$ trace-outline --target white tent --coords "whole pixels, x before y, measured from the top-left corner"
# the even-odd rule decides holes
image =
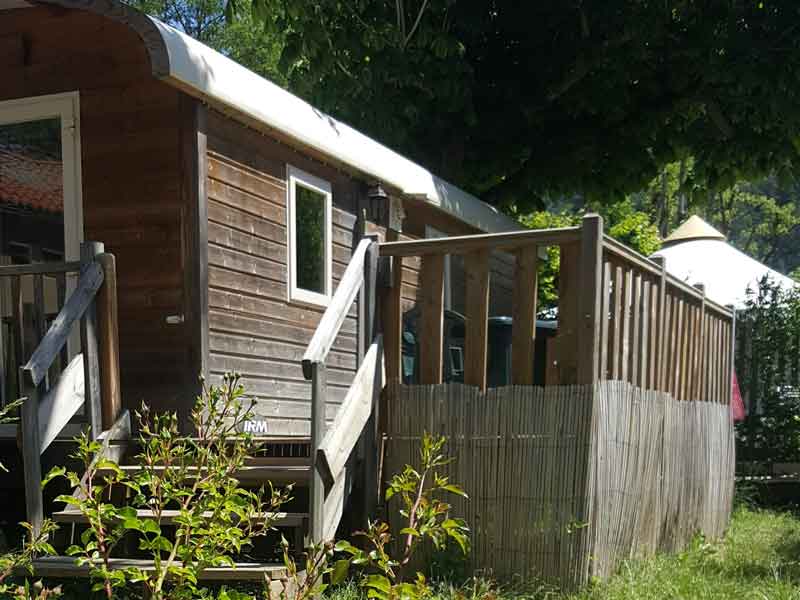
[[[727,242],[724,235],[696,215],[690,218],[664,240],[663,248],[654,254],[665,259],[667,272],[691,285],[701,283],[705,285],[706,295],[712,300],[722,305],[733,305],[738,308],[743,306],[748,288],[755,290],[759,280],[768,275],[773,282],[783,287],[793,287],[799,285],[794,280],[770,268],[735,248]]]

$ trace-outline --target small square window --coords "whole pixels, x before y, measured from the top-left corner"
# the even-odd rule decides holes
[[[322,305],[326,305],[331,295],[331,247],[332,239],[331,228],[332,196],[330,183],[290,166],[287,169],[287,199],[289,300]]]

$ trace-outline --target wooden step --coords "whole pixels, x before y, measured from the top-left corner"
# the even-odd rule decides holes
[[[276,564],[252,563],[236,563],[234,567],[218,567],[205,569],[200,575],[200,579],[208,581],[229,581],[244,580],[251,581],[280,580],[288,577],[288,572],[284,565]],[[76,577],[89,577],[89,565],[77,565],[75,557],[57,556],[49,556],[35,559],[32,564],[35,577],[71,578]],[[113,570],[129,568],[137,568],[151,573],[154,569],[152,560],[123,558],[111,558],[110,565]]]
[[[302,465],[285,465],[257,464],[255,465],[246,465],[235,472],[234,476],[243,483],[255,484],[268,482],[283,484],[295,483],[304,484],[310,480],[311,468],[308,464]],[[142,470],[141,465],[121,465],[120,469],[128,475],[132,475]],[[97,470],[97,476],[112,475],[112,469],[103,468]],[[197,467],[187,467],[187,474],[193,478],[198,471]],[[161,466],[154,466],[155,471],[162,471],[167,467]]]
[[[276,513],[268,513],[256,519],[259,522],[268,517],[274,519],[274,527],[300,527],[308,517],[308,513],[298,513],[278,512]],[[87,517],[81,512],[71,508],[55,512],[52,515],[53,520],[60,523],[71,524],[86,524],[88,521]],[[163,510],[161,516],[161,525],[171,525],[175,523],[175,519],[179,516],[180,511],[176,510]],[[145,509],[139,509],[136,516],[141,519],[155,519],[154,511]],[[203,513],[203,518],[210,518],[213,513]]]

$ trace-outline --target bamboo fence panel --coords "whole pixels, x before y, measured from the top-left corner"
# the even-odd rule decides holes
[[[728,405],[711,402],[678,401],[663,392],[642,389],[626,382],[608,381],[592,385],[536,387],[510,386],[481,392],[475,387],[458,384],[408,386],[393,384],[387,390],[387,437],[384,473],[398,473],[406,464],[417,465],[419,441],[425,431],[448,437],[448,452],[456,459],[440,472],[464,487],[470,498],[450,497],[453,515],[465,519],[472,531],[471,567],[503,579],[535,577],[571,589],[584,585],[590,576],[608,577],[624,559],[683,548],[698,531],[712,539],[721,536],[728,523],[733,496],[734,442]]]

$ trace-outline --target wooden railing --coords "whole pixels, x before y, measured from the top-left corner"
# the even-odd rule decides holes
[[[384,300],[383,325],[388,380],[401,380],[401,344],[403,325],[401,295],[403,258],[415,256],[421,258],[420,295],[417,301],[420,312],[418,331],[420,384],[441,384],[443,374],[442,363],[444,327],[443,320],[444,296],[444,257],[453,254],[463,256],[465,276],[465,307],[464,382],[486,389],[487,344],[490,282],[490,253],[499,249],[516,256],[515,264],[512,317],[511,380],[514,384],[533,384],[533,357],[536,329],[537,285],[538,278],[537,265],[539,247],[555,245],[568,247],[581,241],[584,227],[526,231],[383,243],[379,246],[381,256],[392,257],[391,274],[392,284]]]
[[[701,284],[693,287],[667,274],[664,260],[650,260],[606,236],[603,243],[602,283],[601,294],[602,310],[601,335],[599,343],[598,368],[601,379],[628,381],[641,388],[667,392],[679,400],[701,400],[725,403],[730,402],[730,384],[733,366],[733,340],[735,323],[732,310],[721,306],[708,299]]]
[[[486,376],[491,252],[500,250],[515,255],[512,319],[511,384],[533,384],[537,302],[537,260],[539,247],[556,246],[560,248],[558,323],[556,338],[549,340],[547,374],[545,384],[591,383],[609,379],[629,381],[642,388],[664,391],[683,401],[693,399],[720,402],[729,401],[732,364],[733,312],[706,299],[703,292],[667,275],[664,265],[643,256],[604,235],[602,217],[587,214],[580,227],[381,243],[380,256],[392,257],[390,288],[383,300],[383,327],[388,380],[401,381],[403,315],[401,297],[403,258],[415,256],[422,260],[417,306],[420,311],[418,330],[420,384],[434,384],[442,382],[444,256],[454,254],[464,256],[465,290],[464,382],[486,389]]]
[[[80,261],[63,263],[43,263],[0,268],[0,277],[12,277],[12,298],[22,317],[21,277],[30,276],[33,280],[33,322],[40,336],[27,347],[37,344],[26,363],[19,368],[20,395],[23,399],[20,415],[27,517],[36,532],[40,529],[44,514],[41,486],[41,455],[83,405],[92,438],[97,439],[104,428],[109,428],[117,421],[121,408],[118,359],[116,278],[114,256],[104,253],[104,246],[96,241],[82,244]],[[45,333],[44,328],[44,277],[55,276],[59,282],[59,294],[62,299],[66,292],[65,274],[78,271],[79,276],[76,286]],[[67,364],[67,344],[76,323],[80,323],[81,352]],[[52,377],[54,364],[60,365],[59,373]],[[83,394],[78,393],[82,382]]]
[[[381,336],[375,336],[375,293],[378,246],[371,238],[363,238],[356,248],[337,288],[305,352],[302,363],[304,375],[312,384],[311,432],[312,474],[310,489],[310,537],[316,542],[333,538],[342,515],[346,495],[347,465],[359,440],[363,443],[368,464],[364,469],[366,477],[377,478],[377,472],[374,466],[377,449],[375,428],[376,424],[377,396],[383,386],[383,357]],[[351,306],[360,292],[364,318],[359,327],[364,329],[363,335],[369,346],[343,402],[331,426],[326,428],[325,413],[327,382],[325,361]],[[377,479],[365,483],[366,489],[377,489]]]

